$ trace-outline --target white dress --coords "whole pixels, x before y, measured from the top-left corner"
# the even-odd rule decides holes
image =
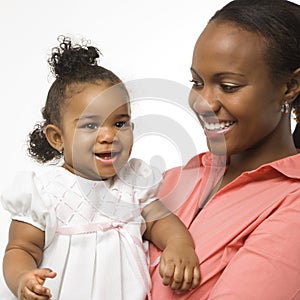
[[[145,229],[145,221],[141,215],[141,211],[143,207],[156,199],[155,195],[161,180],[161,174],[140,160],[132,158],[114,179],[103,181],[92,181],[75,175],[63,168],[55,166],[47,167],[47,171],[37,175],[33,172],[19,173],[12,189],[2,195],[2,202],[5,208],[11,212],[12,219],[29,223],[45,232],[45,246],[43,260],[39,267],[47,267],[58,273],[54,279],[48,279],[45,284],[51,291],[54,300],[144,300],[151,288],[151,283],[148,270],[148,244],[141,239]]]

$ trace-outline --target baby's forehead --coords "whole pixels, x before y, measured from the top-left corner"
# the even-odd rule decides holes
[[[108,101],[113,99],[117,99],[124,103],[129,103],[130,100],[128,92],[122,83],[118,84],[113,84],[108,82],[102,81],[98,81],[94,82],[75,82],[70,84],[66,86],[65,92],[65,96],[66,104],[69,104],[73,99],[78,98],[85,98],[89,97],[94,99],[93,102],[98,103],[102,101]]]
[[[76,81],[72,82],[66,85],[65,90],[65,96],[66,98],[70,98],[75,95],[79,93],[83,92],[88,89],[97,88],[101,91],[110,90],[117,90],[122,88],[118,84],[114,84],[108,81],[104,80],[93,80],[91,81],[82,81],[84,82]]]
[[[130,115],[130,104],[128,96],[121,91],[111,90],[106,91],[106,90],[92,98],[88,101],[83,100],[85,103],[83,108],[82,106],[82,113],[90,115],[97,115],[101,117],[107,117],[111,115]]]

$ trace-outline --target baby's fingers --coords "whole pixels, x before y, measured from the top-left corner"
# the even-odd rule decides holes
[[[50,269],[46,268],[41,268],[36,270],[34,275],[37,277],[40,284],[43,284],[47,277],[48,278],[54,278],[56,275],[57,274]]]
[[[193,289],[197,287],[200,283],[201,279],[200,269],[198,265],[197,267],[194,267],[193,272],[193,279],[191,288]]]
[[[32,284],[34,285],[29,286],[31,285],[26,286],[19,296],[21,300],[48,300],[51,298],[51,294],[40,294],[34,291],[37,291],[36,285]]]
[[[26,297],[29,299],[49,299],[51,296],[50,290],[42,285],[33,280],[29,280],[27,284],[25,290]],[[35,296],[36,298],[33,297]]]
[[[190,268],[186,267],[184,271],[183,280],[181,286],[179,286],[177,290],[181,292],[187,291],[191,289],[193,284],[193,270]]]
[[[173,262],[165,263],[161,262],[160,264],[159,271],[160,275],[162,278],[162,283],[165,285],[169,285],[172,281],[175,268],[175,264]]]
[[[40,299],[48,299],[52,297],[51,293],[49,289],[39,284],[35,284],[30,287],[29,287],[31,291],[37,295],[41,296],[45,296],[46,297]]]
[[[170,285],[171,289],[176,290],[180,289],[183,283],[184,278],[184,274],[185,270],[184,271],[184,266],[180,265],[176,265],[175,269],[172,283]]]
[[[179,294],[183,293],[195,288],[199,285],[200,281],[200,271],[199,266],[195,267],[186,266],[184,273],[184,278],[182,284],[176,291]]]
[[[36,269],[33,274],[34,274],[35,280],[29,280],[26,285],[28,297],[31,297],[27,299],[34,299],[39,300],[50,299],[52,296],[50,290],[44,286],[43,285],[47,277],[48,278],[54,278],[57,274],[51,270],[47,268],[42,268],[44,269]]]

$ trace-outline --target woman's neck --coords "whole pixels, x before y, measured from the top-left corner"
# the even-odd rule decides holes
[[[234,173],[238,173],[240,174],[246,171],[254,170],[261,166],[283,158],[297,154],[297,151],[293,143],[292,143],[284,147],[275,147],[270,150],[270,148],[266,149],[263,147],[258,149],[256,148],[245,151],[241,153],[235,154],[230,156],[230,158],[228,166],[228,170],[235,170]]]

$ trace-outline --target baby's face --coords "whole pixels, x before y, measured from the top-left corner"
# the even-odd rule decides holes
[[[77,93],[67,99],[62,115],[62,133],[64,153],[65,168],[78,175],[92,180],[106,179],[114,176],[124,165],[128,160],[131,153],[133,142],[133,133],[131,121],[130,108],[128,96],[124,90],[118,86],[110,87],[102,83],[100,84],[81,84]]]

